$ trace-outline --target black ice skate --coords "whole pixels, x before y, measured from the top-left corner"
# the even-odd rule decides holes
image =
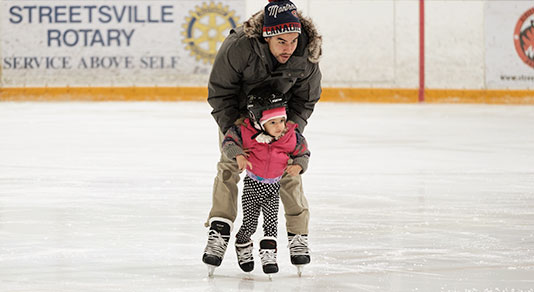
[[[310,253],[308,246],[307,235],[297,235],[288,233],[288,239],[289,243],[288,246],[290,251],[290,255],[291,263],[297,267],[299,277],[302,276],[304,265],[309,264],[311,260]]]
[[[210,229],[208,235],[208,240],[202,259],[203,262],[208,265],[208,276],[212,277],[215,268],[221,265],[228,243],[230,236],[232,228],[232,222],[227,219],[218,217],[214,217],[210,219]]]
[[[248,242],[243,244],[239,244],[237,243],[235,244],[238,261],[238,263],[241,269],[245,272],[251,272],[254,268],[253,249],[253,245],[252,240]]]
[[[264,274],[265,273],[268,274],[277,273],[279,269],[276,261],[277,257],[277,243],[275,237],[264,237],[260,242],[260,248],[259,252]]]

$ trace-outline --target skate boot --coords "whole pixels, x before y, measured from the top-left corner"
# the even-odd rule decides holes
[[[232,222],[227,219],[218,217],[214,217],[209,220],[210,225],[210,229],[208,235],[208,241],[203,254],[202,261],[208,265],[208,275],[212,276],[215,268],[221,265],[228,243],[230,236],[232,228]]]
[[[297,267],[299,278],[302,274],[304,265],[309,264],[311,260],[310,253],[308,246],[307,235],[297,235],[288,233],[288,239],[289,243],[288,246],[290,251],[290,255],[291,263]]]
[[[235,244],[238,261],[238,263],[241,269],[245,272],[251,272],[254,268],[253,249],[253,245],[252,240],[248,242],[243,244],[239,244],[237,243]]]
[[[260,248],[259,252],[264,274],[265,273],[268,274],[277,273],[279,269],[276,261],[277,255],[277,243],[275,237],[263,237],[260,243]]]

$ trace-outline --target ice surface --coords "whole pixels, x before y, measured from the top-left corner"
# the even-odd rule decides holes
[[[388,105],[319,103],[305,132],[312,154],[309,170],[304,176],[304,186],[311,209],[311,234],[312,261],[300,279],[289,260],[285,236],[280,236],[279,260],[280,272],[270,281],[257,267],[250,277],[240,271],[231,245],[222,265],[210,280],[200,258],[208,235],[203,225],[210,207],[212,185],[218,156],[217,129],[208,105],[200,102],[155,103],[0,103],[0,291],[34,292],[39,291],[401,291],[534,291],[534,106],[442,105]],[[284,219],[281,215],[279,234],[285,234]]]

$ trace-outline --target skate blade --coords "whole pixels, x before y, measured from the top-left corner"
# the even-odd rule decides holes
[[[216,266],[211,265],[207,264],[206,263],[208,270],[208,277],[213,278],[214,274],[214,273]]]
[[[295,265],[297,269],[297,273],[299,277],[302,277],[302,274],[304,269],[304,265]]]
[[[243,277],[244,280],[253,280],[254,278],[251,272],[245,272],[245,275]]]

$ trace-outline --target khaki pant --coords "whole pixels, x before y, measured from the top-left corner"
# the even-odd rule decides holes
[[[208,220],[213,217],[220,217],[228,219],[234,222],[237,215],[237,211],[238,189],[237,184],[240,179],[238,167],[236,161],[228,158],[222,152],[220,159],[217,165],[217,175],[214,182],[213,188],[212,207],[209,215]],[[285,214],[287,231],[296,234],[308,234],[309,212],[308,203],[304,195],[301,176],[290,176],[285,173],[280,182],[281,186],[280,195],[284,208]],[[219,131],[219,145],[222,144],[223,135]],[[206,222],[206,227],[210,225]]]

